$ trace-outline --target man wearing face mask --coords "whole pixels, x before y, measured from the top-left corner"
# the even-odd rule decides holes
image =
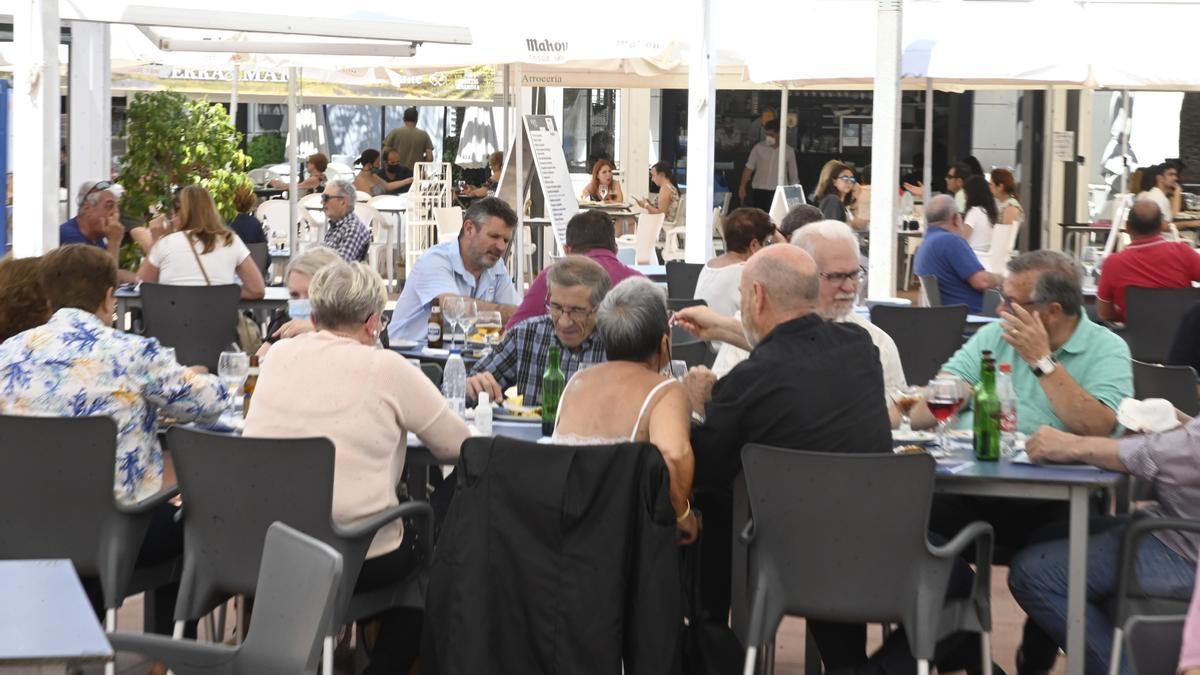
[[[764,138],[753,147],[742,173],[738,194],[742,206],[753,206],[766,211],[770,210],[775,189],[779,184],[778,170],[779,154],[779,120],[772,119],[763,126]],[[784,184],[794,184],[798,183],[795,149],[791,146],[786,146],[786,180]]]
[[[400,194],[408,192],[411,186],[413,174],[411,169],[404,167],[400,162],[400,155],[396,150],[388,148],[384,152],[384,160],[379,167],[374,170],[375,174],[388,183],[393,183],[399,181],[406,181],[403,185],[387,192],[387,194]]]

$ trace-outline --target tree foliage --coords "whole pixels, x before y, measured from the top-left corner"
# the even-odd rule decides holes
[[[250,168],[258,168],[278,164],[285,161],[286,142],[282,136],[276,133],[266,133],[253,137],[247,145],[247,151],[251,159]]]

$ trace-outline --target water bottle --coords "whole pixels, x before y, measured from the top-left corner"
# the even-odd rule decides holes
[[[475,428],[481,435],[488,436],[492,435],[493,423],[493,415],[492,404],[488,392],[480,392],[475,410]]]
[[[446,363],[443,376],[442,390],[451,410],[461,417],[465,417],[466,379],[465,366],[459,349],[453,349]]]
[[[1017,399],[1012,381],[1012,365],[1007,363],[1002,363],[999,367],[996,384],[997,394],[1000,400],[1001,408],[1000,424],[1002,453],[1004,457],[1011,458],[1016,452],[1017,414]]]

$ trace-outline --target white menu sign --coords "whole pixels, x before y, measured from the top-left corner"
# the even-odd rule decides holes
[[[524,122],[527,158],[531,156],[538,175],[544,198],[546,215],[551,221],[560,251],[565,245],[567,221],[579,211],[579,204],[573,190],[560,135],[554,117],[546,115],[525,115]]]

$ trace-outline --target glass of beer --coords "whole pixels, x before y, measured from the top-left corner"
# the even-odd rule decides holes
[[[901,420],[899,432],[902,436],[908,437],[912,435],[911,420],[911,411],[923,399],[919,388],[911,386],[895,387],[891,392],[891,398],[899,413]]]
[[[500,311],[490,310],[479,310],[477,314],[475,329],[481,340],[485,343],[484,354],[490,353],[492,347],[499,343],[500,335],[503,325]]]

